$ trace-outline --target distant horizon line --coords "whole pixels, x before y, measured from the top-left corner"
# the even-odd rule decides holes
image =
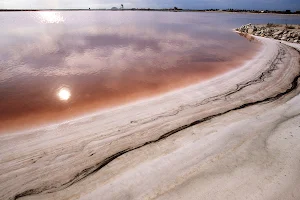
[[[212,8],[206,9],[193,9],[183,8],[185,9],[175,7],[169,8],[123,8],[114,7],[110,8],[28,8],[20,9],[10,8],[0,9],[0,11],[69,11],[88,10],[104,10],[102,11],[121,10],[128,11],[137,10],[164,11],[170,10],[181,11],[234,11],[247,11],[260,12],[264,11],[269,12],[282,12],[289,11],[293,14],[293,11],[288,9],[283,10],[279,10],[259,9],[237,9],[233,8],[221,9]],[[299,10],[295,10],[294,12],[300,12]]]

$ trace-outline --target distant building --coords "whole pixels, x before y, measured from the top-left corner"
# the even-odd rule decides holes
[[[118,10],[118,8],[116,7],[112,7],[111,10]]]

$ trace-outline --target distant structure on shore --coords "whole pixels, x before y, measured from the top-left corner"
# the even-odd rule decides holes
[[[118,10],[118,8],[116,7],[112,7],[111,10]]]

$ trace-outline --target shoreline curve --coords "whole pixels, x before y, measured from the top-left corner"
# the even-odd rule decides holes
[[[268,177],[278,171],[285,154],[292,156],[285,162],[291,162],[291,167],[284,168],[294,176],[300,164],[291,161],[296,158],[299,149],[300,135],[294,134],[296,127],[289,125],[288,129],[292,128],[293,136],[282,141],[273,139],[281,137],[286,123],[294,124],[300,114],[299,98],[300,56],[300,47],[296,45],[291,46],[287,43],[280,43],[270,39],[257,37],[264,45],[257,56],[242,67],[205,82],[155,98],[118,108],[92,116],[65,123],[51,128],[8,135],[0,135],[1,160],[0,165],[0,188],[4,188],[0,194],[0,199],[96,199],[100,196],[104,199],[172,199],[180,197],[184,199],[215,199],[225,195],[229,199],[251,197],[257,199],[273,199],[276,186],[272,180],[266,184],[263,179],[257,183],[253,183],[254,169],[264,169],[263,174]],[[286,190],[279,195],[300,195],[295,193],[298,179],[294,180],[294,190]],[[277,148],[281,159],[276,159],[272,150]],[[260,187],[270,186],[265,192],[258,192]],[[240,176],[246,177],[249,182],[241,182]],[[293,147],[289,150],[286,142],[292,143]],[[192,194],[195,188],[204,188]],[[280,176],[276,181],[286,179]],[[111,192],[111,187],[118,188]],[[227,192],[234,187],[234,192]],[[231,184],[222,186],[226,182]],[[274,166],[269,163],[275,162]],[[242,185],[241,189],[236,187]]]

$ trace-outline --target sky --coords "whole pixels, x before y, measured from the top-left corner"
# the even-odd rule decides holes
[[[103,8],[120,7],[121,4],[123,4],[125,8],[170,8],[175,6],[180,8],[193,9],[207,9],[211,8],[220,9],[224,9],[231,8],[238,9],[275,10],[287,10],[287,9],[295,11],[300,9],[300,0],[0,0],[0,9],[44,9],[42,8],[51,9],[74,8]]]

